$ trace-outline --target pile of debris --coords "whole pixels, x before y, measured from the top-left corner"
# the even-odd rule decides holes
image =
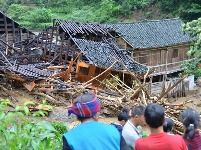
[[[101,103],[101,114],[108,116],[115,116],[126,106],[133,107],[137,105],[146,105],[153,102],[161,104],[165,109],[166,116],[172,118],[175,123],[175,127],[174,131],[180,134],[183,132],[181,123],[179,120],[180,113],[186,108],[186,103],[192,102],[190,101],[177,105],[166,102],[165,96],[188,76],[185,76],[172,85],[171,84],[158,95],[153,95],[149,91],[146,85],[146,80],[149,75],[154,70],[146,66],[135,61],[129,56],[128,51],[119,47],[114,38],[107,29],[99,25],[88,23],[78,23],[56,19],[51,27],[47,28],[37,36],[33,38],[34,34],[24,29],[19,28],[19,35],[13,35],[12,38],[8,38],[8,30],[6,30],[4,40],[0,38],[0,87],[2,91],[2,95],[9,99],[14,103],[18,101],[12,89],[23,88],[24,92],[34,96],[34,100],[41,104],[42,99],[46,99],[47,103],[53,106],[63,106],[67,107],[71,106],[73,99],[83,93],[91,91],[95,92]],[[15,33],[14,25],[11,29]],[[22,35],[27,34],[27,39]],[[29,108],[33,110],[33,105]]]
[[[186,104],[192,101],[190,100],[185,102],[181,104],[174,105],[170,103],[166,102],[165,95],[171,90],[178,84],[184,80],[188,76],[185,76],[172,86],[171,87],[171,83],[160,95],[153,95],[149,93],[145,83],[149,71],[145,74],[143,82],[134,74],[130,72],[126,66],[121,62],[112,57],[110,58],[114,59],[114,63],[104,71],[100,74],[86,82],[82,83],[72,79],[71,71],[72,69],[72,65],[75,60],[70,61],[73,62],[68,66],[53,66],[48,63],[39,63],[25,64],[21,65],[16,63],[16,61],[12,61],[8,58],[1,52],[2,57],[6,63],[2,64],[1,72],[2,71],[1,78],[2,76],[1,88],[12,100],[16,100],[14,96],[11,93],[12,90],[6,89],[6,88],[10,82],[10,87],[18,85],[18,86],[23,85],[26,89],[27,93],[29,91],[30,95],[35,95],[35,99],[41,100],[46,99],[48,104],[55,106],[63,106],[70,107],[74,98],[83,93],[91,91],[95,92],[101,103],[101,114],[108,116],[115,116],[126,106],[133,107],[137,105],[146,105],[153,102],[161,104],[165,109],[166,117],[169,117],[173,119],[175,123],[174,131],[182,135],[183,129],[182,123],[178,119],[182,111],[187,108]],[[107,80],[99,81],[98,78],[99,77],[106,72],[111,69],[113,65],[118,62],[125,68],[127,74],[131,76],[133,80],[133,85],[131,86],[126,85],[125,83],[116,76],[112,74],[110,74],[112,78]],[[93,86],[92,83],[95,80],[100,83],[100,86],[98,87]],[[29,107],[32,109],[34,107]]]

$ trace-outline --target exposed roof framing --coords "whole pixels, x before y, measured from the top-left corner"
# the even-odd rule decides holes
[[[89,34],[93,33],[94,34],[101,33],[105,35],[109,34],[109,33],[106,29],[102,27],[98,24],[90,23],[77,22],[65,20],[59,19],[55,19],[56,23],[56,25],[58,25],[67,33],[71,35],[76,35],[78,33],[85,34]]]

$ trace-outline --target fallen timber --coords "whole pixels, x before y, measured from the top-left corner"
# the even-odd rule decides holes
[[[6,81],[12,80],[12,82],[17,82],[27,84],[27,86],[24,85],[30,93],[30,95],[34,95],[36,99],[41,100],[42,97],[47,100],[47,103],[56,106],[70,106],[74,98],[83,93],[91,91],[95,92],[101,103],[101,114],[108,116],[115,116],[126,106],[133,107],[137,105],[146,105],[153,102],[161,104],[165,109],[166,117],[170,117],[174,120],[175,124],[174,132],[180,134],[183,132],[183,127],[179,119],[180,113],[186,108],[186,103],[192,102],[189,100],[184,103],[175,105],[168,103],[164,97],[168,92],[175,87],[178,83],[184,81],[182,80],[188,76],[186,75],[180,79],[176,84],[172,86],[168,86],[159,96],[152,96],[148,93],[144,82],[141,83],[140,80],[123,65],[127,71],[126,73],[130,74],[135,82],[132,87],[129,87],[118,78],[111,74],[113,79],[115,80],[115,84],[110,81],[100,81],[100,87],[95,87],[90,84],[93,80],[97,80],[99,75],[84,83],[73,81],[69,78],[70,74],[69,67],[63,72],[54,74],[55,73],[54,68],[58,69],[60,67],[52,67],[48,64],[22,65],[18,65],[13,62],[8,61],[9,66],[5,67],[4,72],[5,76],[2,76],[3,80]],[[17,101],[13,93],[7,89],[2,85],[0,88],[10,97],[12,101]],[[64,72],[68,72],[68,76],[67,81],[63,75],[60,75]],[[115,59],[115,61],[112,65],[119,61]],[[48,70],[48,66],[52,70]],[[146,80],[147,73],[144,78]],[[66,68],[62,66],[61,68]],[[112,66],[108,68],[109,70]]]
[[[188,76],[185,76],[173,85],[169,84],[169,86],[160,93],[159,96],[149,93],[145,83],[147,77],[149,73],[149,68],[143,77],[143,78],[139,78],[136,74],[132,73],[125,64],[129,59],[122,58],[118,60],[112,56],[118,55],[113,50],[113,55],[108,59],[111,65],[104,69],[105,71],[83,83],[76,80],[74,76],[76,66],[81,54],[74,46],[69,47],[71,38],[65,40],[66,44],[62,39],[60,44],[54,44],[51,36],[51,39],[47,38],[49,33],[42,32],[36,39],[20,43],[21,42],[16,43],[15,48],[10,46],[6,42],[1,42],[2,48],[0,49],[1,53],[0,57],[1,61],[1,86],[2,92],[5,97],[9,97],[13,103],[17,103],[18,100],[16,94],[13,89],[17,86],[23,86],[23,90],[27,93],[33,96],[35,100],[39,103],[44,99],[46,99],[48,104],[55,106],[62,106],[67,107],[71,106],[73,99],[79,95],[90,91],[95,92],[101,103],[101,114],[107,116],[115,116],[126,106],[132,108],[137,105],[146,105],[153,102],[161,104],[165,109],[166,117],[170,117],[174,120],[175,124],[174,132],[177,133],[182,134],[183,130],[183,126],[179,119],[180,113],[187,107],[186,104],[193,101],[186,101],[185,103],[174,105],[166,101],[165,95],[174,88],[179,83]],[[109,73],[111,79],[100,81],[99,77],[104,73],[111,69],[118,62],[126,71],[123,73],[130,75],[133,82],[132,86],[129,86],[113,74]],[[86,32],[87,34],[92,33],[96,34],[96,30],[106,35],[106,32],[97,26],[90,25],[91,27],[81,23],[82,29],[72,22],[66,22],[64,29],[69,33],[82,33]],[[99,43],[90,42],[98,48],[102,45]],[[93,86],[92,82],[97,81],[100,86]],[[83,40],[73,39],[77,42],[83,42]],[[86,45],[87,51],[91,48]],[[32,105],[29,109],[33,109]],[[86,63],[88,61],[84,58]],[[6,48],[6,52],[4,52]]]
[[[93,80],[97,80],[97,76],[88,81],[90,82],[82,83],[69,80],[65,82],[62,78],[58,77],[59,75],[54,76],[47,74],[50,76],[45,77],[46,73],[41,79],[41,76],[37,76],[34,78],[30,78],[30,76],[25,77],[28,74],[17,72],[14,74],[9,74],[5,71],[6,76],[3,76],[4,80],[7,81],[12,79],[13,82],[17,81],[21,83],[27,83],[31,87],[26,89],[30,90],[30,95],[34,95],[36,99],[41,100],[42,97],[47,100],[47,103],[56,106],[64,106],[68,107],[72,105],[71,104],[74,98],[83,93],[91,91],[95,92],[101,103],[101,114],[108,116],[115,116],[126,106],[133,107],[137,105],[142,105],[146,106],[147,104],[155,102],[161,104],[165,108],[165,112],[166,116],[172,118],[175,124],[174,132],[180,134],[183,132],[183,128],[182,124],[179,119],[180,114],[183,110],[187,108],[186,104],[192,102],[191,100],[185,102],[180,104],[173,104],[166,102],[164,95],[168,93],[169,90],[173,89],[177,85],[170,86],[161,93],[160,96],[152,96],[148,93],[143,81],[142,84],[136,76],[127,70],[127,74],[132,74],[138,82],[137,83],[135,79],[135,83],[131,88],[125,84],[118,78],[114,76],[113,78],[116,84],[111,83],[110,80],[106,82],[107,81],[99,81],[102,88],[92,86],[90,84]],[[0,88],[10,97],[12,101],[17,101],[12,92],[7,92],[13,89],[8,90],[2,85]],[[10,69],[9,71],[13,73],[15,71]],[[186,76],[185,76],[178,82],[181,82]],[[32,82],[34,82],[34,85],[31,85]],[[32,109],[32,107],[29,108]]]

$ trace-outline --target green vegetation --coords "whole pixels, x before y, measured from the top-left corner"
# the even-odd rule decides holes
[[[16,107],[16,110],[12,112],[8,111],[8,105],[10,104],[9,100],[0,100],[0,145],[1,149],[8,150],[12,149],[13,150],[25,149],[34,150],[42,150],[46,149],[50,150],[61,149],[62,147],[62,134],[63,134],[68,131],[67,130],[67,125],[63,123],[59,122],[55,122],[51,123],[47,121],[42,120],[35,118],[32,119],[28,118],[27,120],[27,115],[30,114],[29,109],[27,109],[26,105],[33,104],[30,101],[26,103],[24,107]],[[42,104],[43,106],[46,104]]]
[[[174,17],[179,17],[186,21],[190,21],[198,18],[201,14],[201,7],[200,3],[196,0],[186,0],[182,1],[176,0],[140,0],[82,0],[58,0],[60,1],[52,0],[3,0],[0,2],[1,10],[7,13],[11,17],[23,25],[30,28],[43,28],[52,24],[52,18],[59,18],[69,20],[89,22],[102,22],[100,23],[109,22],[114,22],[126,20],[135,20],[135,12],[141,9],[142,10],[150,6],[154,5],[161,9],[161,13],[165,13],[163,18]],[[150,18],[153,12],[149,11],[144,14],[145,18]]]
[[[184,70],[183,74],[190,74],[195,75],[195,77],[196,79],[201,76],[201,18],[198,19],[187,23],[183,26],[184,33],[185,32],[189,33],[192,37],[197,37],[197,39],[194,44],[194,46],[193,44],[187,54],[191,57],[189,58],[193,58],[193,59],[186,61],[185,60],[182,64],[182,66]]]
[[[140,10],[144,10],[144,18],[150,19],[155,14],[154,10],[145,10],[153,5],[158,7],[162,11],[159,13],[163,13],[163,18],[176,17],[180,17],[183,21],[188,22],[184,27],[184,31],[190,33],[192,37],[195,35],[199,37],[195,44],[188,53],[190,57],[196,59],[183,62],[182,66],[185,70],[184,73],[193,74],[198,78],[201,74],[201,69],[197,66],[201,64],[201,55],[200,50],[201,40],[200,29],[201,23],[200,19],[198,19],[201,15],[201,7],[200,0],[139,0],[58,0],[60,1],[52,0],[3,0],[0,2],[1,10],[5,12],[12,18],[18,22],[22,25],[29,28],[39,28],[41,29],[46,27],[52,25],[52,19],[57,18],[68,20],[80,21],[85,22],[98,22],[103,23],[108,22],[127,21],[136,21],[135,13]]]

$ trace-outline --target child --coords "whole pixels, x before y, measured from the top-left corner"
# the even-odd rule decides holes
[[[197,129],[197,128],[199,124],[200,118],[199,113],[195,110],[191,108],[189,108],[187,109],[183,112],[181,116],[181,120],[184,126],[184,133],[183,138],[186,143],[190,148],[190,150],[201,150],[201,136],[198,130]]]
[[[110,124],[113,125],[117,128],[120,133],[122,132],[123,128],[123,127],[129,118],[129,115],[125,112],[120,112],[118,116],[118,122],[116,122],[118,123],[114,122]]]
[[[174,124],[173,120],[169,118],[166,118],[166,120],[164,124],[163,123],[163,128],[164,132],[165,132],[171,135],[172,133],[173,135],[172,131]]]

